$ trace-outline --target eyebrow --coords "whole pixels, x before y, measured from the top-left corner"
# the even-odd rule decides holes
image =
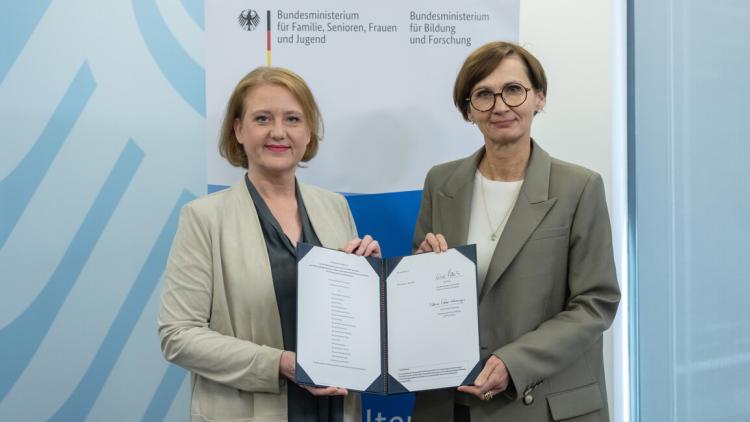
[[[248,110],[248,111],[251,115],[260,114],[272,114],[274,113],[270,110],[266,109],[260,109],[256,110]],[[283,111],[283,114],[287,115],[292,114],[298,114],[302,115],[305,114],[301,111],[293,110],[286,110],[288,111]]]
[[[507,85],[514,84],[525,86],[526,85],[522,82],[517,80],[512,80],[502,85],[502,88],[506,87]],[[479,85],[473,90],[469,92],[475,92],[481,89],[490,89],[494,88],[493,86],[485,85]]]

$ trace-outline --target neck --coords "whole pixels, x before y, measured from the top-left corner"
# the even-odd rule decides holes
[[[530,139],[506,144],[498,144],[485,142],[485,153],[479,164],[479,169],[483,176],[491,180],[508,181],[518,181],[524,178],[531,151],[531,142]]]
[[[293,172],[286,174],[270,175],[255,169],[248,169],[247,176],[258,191],[266,200],[271,199],[295,198],[295,175]]]

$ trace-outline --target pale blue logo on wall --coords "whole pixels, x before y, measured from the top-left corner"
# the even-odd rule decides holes
[[[0,52],[0,120],[4,133],[0,163],[0,270],[4,288],[0,305],[0,420],[187,420],[187,372],[166,363],[159,352],[156,319],[161,279],[181,206],[205,190],[205,175],[194,171],[205,167],[203,144],[205,106],[204,77],[201,55],[203,2],[139,0],[102,4],[96,1],[35,0],[0,4],[2,48]],[[103,12],[119,19],[101,20]]]

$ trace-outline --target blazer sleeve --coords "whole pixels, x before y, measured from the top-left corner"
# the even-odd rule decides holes
[[[509,370],[515,390],[514,394],[519,394],[537,385],[544,379],[560,371],[584,354],[601,336],[610,325],[615,315],[620,297],[614,262],[609,219],[601,177],[593,172],[582,191],[572,222],[568,258],[568,270],[567,279],[569,294],[565,309],[539,325],[536,329],[525,334],[492,353],[501,358]]]
[[[245,391],[279,393],[279,366],[282,350],[272,348],[222,334],[210,328],[209,323],[211,316],[213,283],[212,266],[217,265],[213,261],[210,231],[206,226],[208,218],[199,214],[190,203],[181,210],[180,221],[167,266],[158,321],[161,349],[167,360],[207,379]]]
[[[415,227],[412,245],[412,251],[416,250],[424,239],[427,233],[433,232],[432,224],[431,181],[431,176],[432,170],[430,170],[425,178],[420,208]]]

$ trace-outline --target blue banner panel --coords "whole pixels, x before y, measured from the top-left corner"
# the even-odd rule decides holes
[[[411,243],[417,215],[419,211],[422,190],[400,192],[372,194],[345,194],[356,223],[360,237],[369,234],[380,243],[384,257],[411,255]]]
[[[385,396],[372,394],[362,394],[362,410],[363,408],[362,422],[406,422],[411,420],[411,416],[415,400],[414,394],[408,393],[406,394],[401,394]]]

